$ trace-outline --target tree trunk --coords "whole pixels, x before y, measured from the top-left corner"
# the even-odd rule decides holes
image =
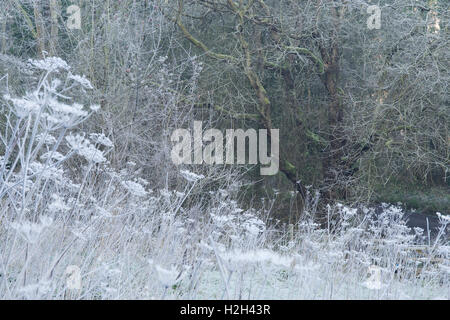
[[[1,37],[2,39],[1,44],[1,48],[0,52],[3,54],[7,53],[6,52],[6,36],[7,38],[6,31],[7,22],[8,18],[8,14],[6,13],[5,13],[2,18],[1,23]]]
[[[42,59],[44,56],[45,47],[44,30],[43,23],[39,5],[39,1],[34,0],[33,4],[33,8],[35,21],[36,29],[36,38],[38,49],[38,54]]]
[[[323,61],[325,65],[325,71],[321,79],[327,91],[329,99],[328,112],[328,118],[329,134],[328,138],[329,144],[328,151],[323,162],[323,174],[326,188],[325,198],[330,199],[336,198],[340,191],[336,184],[339,182],[338,171],[339,162],[342,155],[342,148],[343,146],[340,126],[342,121],[343,113],[343,107],[339,95],[338,83],[339,75],[339,59],[340,59],[338,34],[340,17],[336,9],[332,9],[332,14],[335,20],[335,28],[332,35],[331,43],[326,48],[325,44],[319,44],[319,49]]]
[[[57,51],[58,33],[58,26],[59,4],[59,0],[49,0],[50,2],[50,10],[51,22],[50,43],[49,45],[50,49],[50,53],[52,56],[56,55]]]

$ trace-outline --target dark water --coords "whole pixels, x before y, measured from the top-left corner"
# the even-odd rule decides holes
[[[424,229],[424,235],[427,235],[428,229],[430,230],[430,236],[434,238],[438,234],[440,224],[437,215],[433,215],[420,213],[416,212],[410,212],[403,215],[407,222],[407,226],[411,228],[418,227]],[[447,226],[446,231],[446,235],[447,239],[450,236],[449,233],[450,230],[448,224]]]
[[[405,213],[403,217],[406,221],[407,226],[410,227],[412,232],[414,231],[411,229],[418,227],[423,229],[424,231],[423,235],[428,237],[428,229],[430,233],[430,238],[434,239],[438,234],[440,225],[438,216],[435,214],[427,214],[415,211],[409,211],[405,209],[404,211]],[[443,237],[446,241],[450,240],[450,225],[447,225],[446,231]],[[376,206],[375,213],[378,214],[383,211],[383,207],[380,205]]]

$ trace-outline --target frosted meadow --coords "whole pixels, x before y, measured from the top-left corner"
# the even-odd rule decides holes
[[[41,75],[36,90],[20,98],[6,95],[4,109],[10,120],[8,129],[1,134],[2,141],[8,146],[19,144],[19,153],[5,156],[13,163],[10,169],[2,161],[0,256],[0,297],[4,299],[306,299],[449,299],[450,254],[445,231],[450,218],[440,215],[441,229],[430,245],[430,253],[424,260],[408,247],[428,241],[423,229],[412,235],[402,219],[403,212],[399,207],[384,205],[382,215],[376,215],[367,208],[351,208],[338,204],[328,207],[328,228],[321,228],[314,221],[318,196],[308,192],[308,203],[304,217],[291,231],[270,227],[271,202],[260,209],[241,209],[234,198],[238,186],[233,184],[209,193],[207,202],[185,209],[182,203],[203,184],[207,177],[185,170],[179,171],[184,187],[178,190],[165,189],[153,190],[148,182],[132,173],[133,163],[128,164],[128,170],[116,171],[109,166],[108,153],[114,147],[112,142],[101,133],[75,134],[77,127],[100,107],[94,105],[87,109],[76,103],[66,104],[68,91],[78,87],[89,89],[91,84],[84,78],[71,75],[68,64],[54,57],[39,61],[29,61],[29,67]],[[70,162],[83,159],[82,179],[75,183],[71,178]],[[76,266],[80,273],[80,288],[70,286],[69,266]],[[372,279],[368,271],[371,266],[377,266],[380,278]],[[57,72],[68,77],[61,80],[50,76]],[[21,170],[13,169],[20,159]]]
[[[332,0],[264,1],[197,0],[193,1],[80,1],[73,4],[66,1],[2,1],[0,5],[0,299],[88,300],[231,299],[370,299],[376,300],[413,299],[450,300],[449,106],[448,101],[449,65],[448,2],[435,0],[343,1]],[[188,309],[183,311],[212,314],[212,309]]]

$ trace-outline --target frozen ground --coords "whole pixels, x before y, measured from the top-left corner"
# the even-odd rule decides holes
[[[331,222],[329,229],[320,229],[308,219],[298,225],[293,232],[284,233],[271,229],[251,211],[244,212],[238,208],[235,202],[226,198],[218,199],[218,208],[203,213],[185,212],[177,214],[171,210],[178,197],[175,193],[163,191],[125,213],[111,214],[100,210],[89,217],[83,217],[73,224],[61,219],[41,218],[39,222],[2,222],[0,235],[1,251],[0,298],[81,299],[366,299],[450,299],[449,282],[450,276],[449,247],[436,242],[429,246],[414,247],[413,242],[419,236],[411,235],[401,219],[402,212],[398,207],[387,206],[381,217],[374,221],[357,215],[356,210],[340,206],[330,209],[340,219]]]

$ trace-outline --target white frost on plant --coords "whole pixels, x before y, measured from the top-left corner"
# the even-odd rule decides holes
[[[202,175],[199,175],[194,173],[187,170],[181,170],[180,172],[183,177],[187,180],[191,182],[195,182],[204,178],[206,178]]]
[[[86,139],[82,136],[78,135],[70,135],[66,137],[66,141],[68,142],[69,146],[81,156],[83,156],[86,160],[91,161],[95,163],[101,163],[106,161],[102,151],[97,149]]]
[[[374,266],[370,266],[369,269],[370,276],[369,277],[364,283],[363,281],[363,286],[371,290],[379,290],[383,288],[383,284],[381,281],[381,273],[382,269],[380,267]]]
[[[249,264],[266,263],[285,267],[289,267],[292,265],[293,259],[292,257],[283,256],[273,251],[267,249],[263,249],[244,251],[237,249],[236,250],[228,251],[220,255],[222,259],[230,263],[245,264]]]
[[[150,183],[148,181],[144,179],[139,177],[137,180],[138,182],[139,183],[145,186],[146,186]],[[150,193],[152,192],[150,189]]]
[[[43,133],[36,135],[36,140],[39,142],[43,141],[42,142],[47,145],[52,145],[56,143],[57,142],[56,138],[49,134],[41,134]]]
[[[53,194],[52,197],[52,202],[49,206],[49,211],[53,213],[62,212],[66,212],[70,210],[70,207],[66,205],[61,197],[57,194]]]
[[[101,163],[106,161],[106,159],[103,155],[103,152],[97,149],[92,145],[87,146],[89,147],[84,148],[79,151],[80,155],[81,155],[87,159],[87,160],[92,161],[95,163]]]
[[[56,151],[52,152],[50,151],[45,153],[40,156],[41,159],[45,160],[50,158],[58,161],[62,161],[65,157],[60,153]]]
[[[157,275],[158,279],[161,283],[162,285],[166,287],[170,287],[178,283],[178,282],[183,278],[179,277],[180,273],[176,268],[177,267],[173,266],[172,265],[170,269],[166,269],[156,264],[155,268]]]
[[[235,218],[235,216],[231,215],[218,215],[211,213],[210,214],[210,215],[214,223],[217,227],[222,228],[231,223]]]
[[[73,75],[73,74],[69,72],[68,78],[73,80],[78,83],[85,88],[89,89],[93,89],[93,87],[90,81],[83,75],[84,76],[77,75]]]
[[[86,146],[88,143],[83,136],[76,134],[78,135],[70,135],[66,137],[66,140],[71,148],[76,151]]]
[[[53,223],[53,219],[51,217],[45,216],[41,216],[39,219],[41,223],[44,227],[50,227]]]
[[[38,298],[44,296],[50,292],[51,288],[51,282],[47,280],[42,280],[37,283],[33,284],[30,284],[20,288],[19,291],[26,299],[31,300],[40,299]]]
[[[123,185],[130,193],[139,197],[143,197],[147,195],[147,193],[142,185],[133,181],[126,181],[122,182]]]
[[[50,108],[51,108],[53,112],[66,114],[69,115],[73,115],[79,117],[84,117],[88,115],[88,113],[87,112],[83,110],[83,106],[81,104],[75,103],[71,105],[68,105],[61,102],[53,98],[50,98],[48,104]]]
[[[167,201],[170,202],[171,200],[172,193],[169,190],[165,189],[160,189],[159,191],[161,196]]]
[[[96,104],[92,105],[91,104],[90,108],[93,112],[97,112],[100,108],[100,105]]]
[[[41,217],[41,223],[36,223],[28,221],[17,222],[13,222],[10,224],[11,228],[17,231],[28,243],[33,244],[37,242],[41,233],[45,228],[50,226],[53,220],[48,217]]]
[[[70,68],[66,62],[60,58],[58,57],[48,57],[42,60],[37,60],[29,59],[29,65],[33,67],[38,69],[45,70],[49,72],[53,72],[61,69],[62,70],[69,70]]]
[[[436,212],[436,214],[441,222],[442,223],[446,223],[444,224],[450,223],[450,216],[441,214],[440,212]]]
[[[52,180],[57,181],[62,181],[63,179],[64,171],[62,168],[54,167],[55,166],[45,167],[42,163],[35,161],[29,165],[28,170],[28,174],[33,175],[42,175],[42,177]]]
[[[265,230],[265,226],[264,222],[259,219],[255,217],[251,217],[250,219],[246,220],[243,224],[244,229],[251,235],[255,236],[261,233]]]
[[[113,142],[102,133],[93,133],[88,137],[92,138],[90,139],[96,143],[97,143],[107,147],[114,147]]]
[[[158,62],[163,63],[167,60],[168,57],[166,56],[161,56],[158,58]]]
[[[15,108],[16,115],[20,118],[24,117],[30,114],[31,113],[36,113],[40,110],[41,106],[40,102],[39,101],[34,95],[29,95],[29,94],[24,98],[12,98],[8,95],[3,95],[4,99],[12,102]]]

